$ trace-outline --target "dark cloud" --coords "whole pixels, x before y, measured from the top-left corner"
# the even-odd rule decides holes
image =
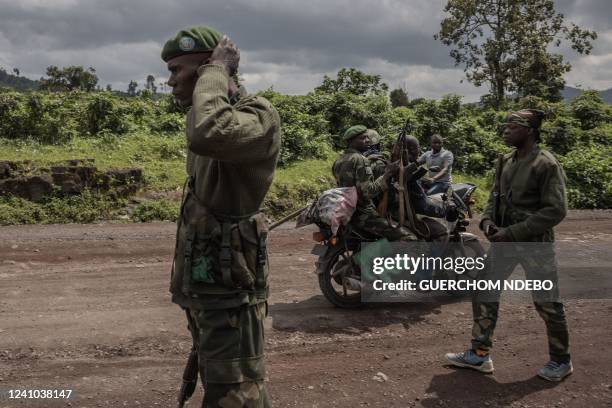
[[[132,79],[143,78],[150,72],[162,79],[166,75],[163,63],[159,59],[159,50],[164,41],[181,27],[196,24],[209,24],[230,35],[245,52],[243,71],[252,87],[260,89],[276,79],[275,88],[284,92],[305,92],[325,74],[329,74],[344,66],[367,67],[371,72],[380,73],[390,84],[406,82],[427,96],[435,96],[441,83],[449,87],[449,92],[485,93],[486,89],[468,91],[464,84],[460,86],[461,70],[454,68],[446,47],[433,39],[433,34],[438,30],[446,0],[389,0],[377,2],[369,0],[312,0],[308,2],[293,0],[180,0],[56,0],[52,2],[42,0],[0,1],[0,65],[21,68],[22,72],[36,77],[42,75],[46,66],[76,64],[96,67],[103,84],[111,82],[120,88]],[[608,0],[559,0],[556,5],[570,20],[602,32],[593,55],[608,55],[612,47],[612,29]],[[601,58],[595,61],[599,68],[588,72],[596,75],[600,84],[610,59]],[[423,83],[418,81],[418,72],[445,74],[445,78]],[[576,67],[589,68],[575,54],[563,49],[564,53]]]

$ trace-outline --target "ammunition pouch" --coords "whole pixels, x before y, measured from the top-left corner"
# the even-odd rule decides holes
[[[224,295],[248,292],[254,294],[259,301],[267,299],[267,278],[268,272],[267,245],[268,227],[264,216],[259,212],[242,216],[228,216],[214,213],[206,209],[190,190],[187,196],[178,239],[184,241],[177,245],[171,288],[173,293],[179,289],[182,294],[190,298],[197,297],[202,294],[211,295]]]

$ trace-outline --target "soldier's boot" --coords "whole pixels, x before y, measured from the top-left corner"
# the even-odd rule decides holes
[[[489,353],[483,356],[479,356],[473,349],[469,349],[460,353],[446,353],[446,359],[453,365],[458,367],[469,368],[485,373],[491,373],[494,371],[493,362]]]
[[[571,361],[567,363],[561,363],[550,360],[545,366],[538,370],[537,374],[539,377],[549,381],[557,382],[561,381],[566,377],[573,373],[573,367]]]

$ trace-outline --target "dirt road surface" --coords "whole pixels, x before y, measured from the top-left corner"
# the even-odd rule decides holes
[[[469,302],[444,300],[434,302],[371,306],[356,310],[342,310],[332,307],[320,294],[313,266],[311,229],[296,230],[286,227],[273,231],[270,246],[272,268],[270,310],[267,322],[267,383],[274,407],[591,407],[612,406],[612,300],[571,300],[567,305],[575,373],[560,385],[539,380],[534,373],[547,359],[546,339],[543,323],[529,302],[502,304],[494,351],[495,375],[487,375],[450,367],[444,363],[444,352],[464,350],[470,338],[471,311]],[[173,407],[183,368],[191,343],[181,309],[171,303],[167,288],[176,227],[170,223],[120,224],[0,227],[0,390],[6,398],[8,389],[72,389],[70,400],[0,400],[0,407]],[[557,240],[578,240],[606,245],[612,250],[612,212],[600,211],[572,212],[557,230]],[[199,389],[188,406],[197,407],[202,394]]]

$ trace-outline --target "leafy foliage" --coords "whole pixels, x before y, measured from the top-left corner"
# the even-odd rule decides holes
[[[582,146],[561,157],[561,162],[568,178],[568,200],[571,207],[578,208],[612,208],[612,178],[610,174],[610,169],[612,166],[612,148],[609,146],[594,145],[592,146]]]
[[[397,89],[392,90],[389,95],[391,104],[394,108],[396,107],[403,106],[407,107],[409,106],[409,102],[408,95],[405,90],[401,88],[397,88]]]
[[[382,80],[380,75],[370,75],[362,72],[354,68],[343,68],[338,71],[336,80],[326,75],[324,77],[323,82],[319,87],[315,88],[315,91],[327,93],[346,92],[356,95],[366,95],[371,94],[382,95],[386,94],[388,87]]]
[[[580,54],[589,54],[592,48],[592,41],[598,37],[594,31],[584,30],[574,24],[566,25],[562,14],[555,11],[554,0],[480,0],[449,0],[444,10],[448,14],[441,23],[441,29],[434,37],[446,45],[452,47],[450,54],[456,65],[463,65],[467,80],[478,86],[488,83],[491,90],[488,100],[494,108],[499,108],[504,100],[506,93],[517,91],[520,96],[529,95],[541,96],[553,101],[558,101],[564,82],[562,77],[571,67],[569,63],[564,62],[563,56],[549,52],[549,45],[560,46],[563,40],[567,40],[573,49]]]
[[[573,115],[580,121],[582,129],[586,130],[594,128],[601,124],[605,121],[611,119],[607,113],[603,100],[597,91],[590,90],[582,93],[571,102],[571,107]]]
[[[105,195],[93,194],[87,191],[77,196],[61,197],[49,197],[41,203],[36,203],[16,197],[0,197],[0,225],[18,224],[79,223],[88,223],[113,218],[121,213],[126,204],[125,200],[118,200]]]
[[[22,91],[35,90],[39,88],[40,84],[38,81],[34,81],[25,77],[21,76],[19,69],[15,68],[13,70],[14,75],[9,73],[2,67],[0,67],[0,87],[6,87],[11,88],[15,90]]]
[[[81,66],[72,66],[61,68],[61,69],[56,66],[49,66],[46,71],[47,78],[41,78],[40,83],[41,81],[40,89],[54,91],[72,91],[77,90],[89,92],[95,89],[99,79],[95,73],[95,69],[91,67],[87,69]]]
[[[148,222],[157,220],[162,221],[175,221],[178,219],[179,211],[179,203],[163,199],[155,201],[147,201],[136,206],[133,213],[133,220],[140,222]]]
[[[173,132],[184,130],[184,119],[182,113],[178,112],[169,98],[152,100],[145,95],[133,98],[124,98],[108,92],[83,92],[57,93],[37,92],[26,94],[10,91],[0,93],[0,137],[11,139],[31,139],[38,142],[59,144],[68,142],[76,136],[87,137],[104,137],[109,134],[122,135],[134,130],[144,130],[156,133]]]
[[[383,146],[389,149],[407,118],[412,122],[414,135],[421,141],[422,150],[427,150],[432,133],[440,133],[445,139],[445,145],[455,156],[454,179],[476,182],[480,185],[478,209],[486,196],[496,154],[510,150],[500,140],[501,125],[508,112],[474,104],[463,104],[459,95],[448,95],[438,100],[414,99],[406,106],[393,107],[386,94],[363,90],[368,86],[356,82],[337,91],[314,91],[305,95],[283,95],[270,89],[261,93],[273,103],[282,118],[282,142],[279,165],[273,184],[264,202],[266,213],[273,218],[303,205],[320,191],[333,185],[331,166],[338,152],[346,147],[340,136],[348,126],[361,123],[381,133]],[[146,190],[160,192],[165,198],[143,202],[134,208],[132,219],[137,221],[172,220],[176,217],[177,200],[185,178],[185,160],[184,113],[169,95],[154,97],[148,92],[129,97],[105,92],[32,92],[26,94],[7,91],[0,93],[0,157],[4,160],[30,160],[39,168],[62,160],[78,158],[94,158],[99,169],[137,166],[144,170]],[[542,144],[559,158],[568,176],[568,196],[572,207],[610,207],[612,121],[611,106],[605,103],[593,92],[586,91],[567,105],[530,95],[510,104],[509,109],[531,107],[545,110],[547,117],[542,132]],[[88,222],[125,215],[126,203],[86,193],[82,196],[49,199],[41,204],[9,197],[0,198],[0,223]],[[354,75],[353,80],[360,78],[367,82],[368,76]]]

